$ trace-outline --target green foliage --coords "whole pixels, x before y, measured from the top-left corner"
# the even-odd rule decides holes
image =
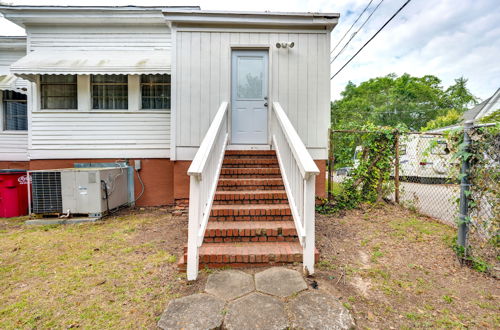
[[[449,110],[453,109],[461,115],[470,105],[477,103],[477,99],[473,96],[467,88],[467,80],[463,78],[456,79],[454,84],[443,90],[440,79],[431,75],[416,77],[406,74],[399,77],[395,74],[390,74],[386,76],[374,78],[364,82],[357,86],[353,83],[349,82],[342,93],[342,99],[333,102],[331,106],[332,125],[334,129],[358,129],[369,123],[380,126],[389,126],[393,127],[402,126],[416,131],[426,126],[428,122],[435,119],[439,116],[446,115]]]
[[[457,129],[446,133],[455,159],[460,160],[453,171],[455,177],[460,180],[467,177],[470,187],[465,193],[469,207],[469,215],[463,220],[458,220],[469,224],[469,237],[472,235],[481,241],[485,242],[494,249],[498,249],[500,242],[500,123],[494,126],[472,128],[468,132],[472,143],[467,147],[463,141],[463,129]],[[462,247],[454,246],[455,252],[462,261],[480,272],[489,272],[490,267],[484,260],[472,254],[472,246],[468,246],[466,250]],[[470,169],[468,175],[461,173],[459,165],[464,160],[469,161]]]
[[[326,200],[318,206],[317,211],[321,213],[332,213],[341,210],[352,209],[357,207],[362,203],[375,203],[381,200],[387,194],[387,190],[392,188],[389,183],[393,160],[395,155],[394,151],[395,137],[396,130],[389,127],[379,127],[372,125],[367,125],[358,133],[347,134],[343,133],[336,135],[349,136],[357,135],[352,141],[353,141],[361,147],[361,151],[357,156],[357,165],[352,170],[351,176],[347,178],[341,184],[341,193],[334,196],[334,200],[330,202]],[[350,149],[355,148],[351,142]]]
[[[500,109],[498,109],[491,113],[491,114],[480,119],[479,123],[499,123],[500,121]]]
[[[479,272],[488,273],[492,270],[492,266],[481,258],[473,255],[468,247],[468,252],[465,248],[454,243],[452,247],[462,263],[469,265],[471,268]]]
[[[432,120],[427,123],[425,127],[422,128],[422,131],[427,131],[443,127],[454,125],[460,122],[462,117],[461,113],[455,109],[449,109],[446,114],[439,116]]]

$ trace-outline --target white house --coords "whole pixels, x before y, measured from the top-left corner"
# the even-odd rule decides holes
[[[268,220],[278,216],[282,220],[293,220],[296,232],[286,239],[300,241],[309,272],[314,270],[314,197],[325,195],[325,167],[328,147],[327,132],[330,122],[329,52],[331,31],[337,23],[340,14],[204,11],[197,7],[72,7],[0,6],[0,11],[4,17],[26,29],[26,54],[10,65],[10,73],[31,82],[28,95],[27,168],[34,169],[68,167],[77,162],[96,162],[141,159],[145,192],[138,205],[164,205],[189,200],[190,221],[188,274],[193,279],[195,258],[214,264],[266,263],[265,255],[248,258],[249,252],[240,259],[230,251],[215,258],[203,248],[222,238],[203,236],[213,225],[208,219],[217,215],[239,217],[260,216]],[[294,249],[282,254],[270,262],[292,262]],[[227,196],[219,192],[221,184],[233,193]],[[250,194],[248,189],[272,191],[262,194]],[[250,200],[236,201],[246,195]],[[281,234],[276,237],[278,241],[286,238]]]

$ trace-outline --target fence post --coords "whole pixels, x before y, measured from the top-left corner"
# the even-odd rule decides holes
[[[470,188],[469,175],[470,163],[469,161],[470,157],[465,155],[462,157],[461,170],[460,197],[460,203],[458,233],[458,238],[457,242],[459,246],[463,247],[465,252],[467,245],[467,236],[469,228],[469,215],[468,194],[470,194]],[[470,137],[469,132],[473,125],[473,121],[466,121],[464,127],[463,152],[468,153],[470,148],[471,141]]]
[[[328,161],[328,167],[327,190],[328,188],[327,196],[329,201],[331,201],[332,197],[332,185],[333,165],[333,132],[331,128],[329,128],[328,133],[329,140]]]
[[[400,159],[399,150],[399,139],[400,133],[399,135],[399,130],[395,130],[395,162],[394,173],[395,193],[395,201],[398,205],[400,202],[400,191],[399,172],[399,168],[400,162],[399,164]]]

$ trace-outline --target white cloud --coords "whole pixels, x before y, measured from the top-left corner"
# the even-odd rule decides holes
[[[385,75],[392,72],[399,74],[406,72],[415,75],[433,74],[442,79],[445,86],[451,84],[455,78],[463,76],[469,79],[469,86],[474,94],[482,98],[488,98],[500,85],[500,61],[498,60],[500,51],[500,12],[497,0],[452,0],[430,1],[414,0],[331,82],[332,98],[338,98],[348,80],[358,83],[373,77]],[[255,0],[251,1],[217,0],[145,0],[141,1],[123,0],[27,0],[6,0],[15,5],[143,5],[199,5],[206,10],[295,11],[341,12],[340,22],[332,34],[332,45],[336,44],[370,0]],[[404,0],[385,0],[372,18],[334,63],[331,69],[332,73],[336,72],[375,32],[404,2]],[[22,35],[25,31],[4,19],[0,19],[0,35]],[[372,9],[381,0],[373,0]]]

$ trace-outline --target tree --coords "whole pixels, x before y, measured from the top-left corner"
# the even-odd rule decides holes
[[[386,76],[374,78],[364,82],[357,86],[350,81],[341,94],[342,98],[332,103],[331,107],[332,121],[332,127],[336,129],[345,129],[358,128],[370,123],[380,126],[404,126],[411,130],[419,130],[426,126],[428,122],[448,113],[452,109],[456,109],[461,115],[469,105],[478,101],[467,88],[467,79],[462,77],[455,80],[455,84],[444,90],[438,77],[431,75],[420,77],[415,77],[408,74],[404,74],[398,77],[395,73]]]
[[[424,128],[422,128],[422,131],[427,131],[431,130],[448,126],[454,125],[460,122],[462,117],[462,115],[459,111],[455,109],[451,109],[444,115],[439,116],[432,120],[428,122]]]
[[[500,109],[497,109],[489,115],[482,118],[481,118],[479,122],[482,123],[499,123],[500,121]]]
[[[465,112],[469,108],[474,105],[478,103],[478,99],[470,92],[466,85],[469,80],[462,77],[455,79],[455,84],[448,87],[446,91],[446,95],[449,102],[448,107],[454,109],[461,113]]]

